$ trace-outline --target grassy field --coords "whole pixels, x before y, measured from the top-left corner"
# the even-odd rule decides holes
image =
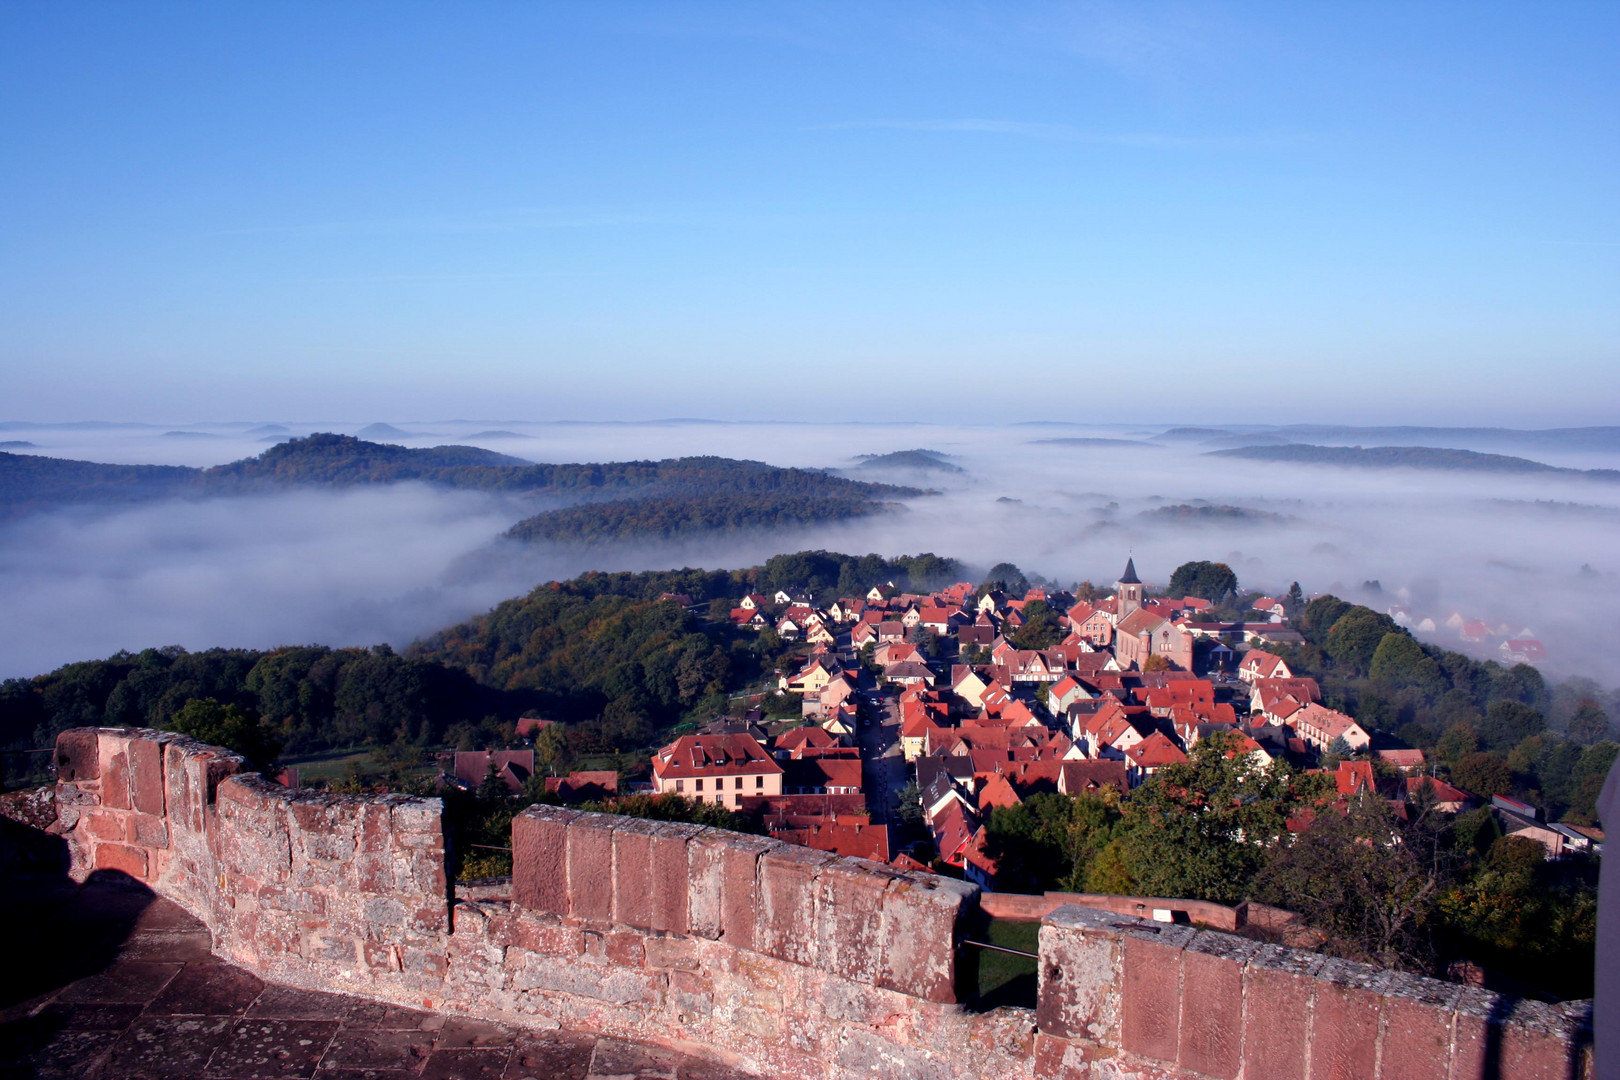
[[[976,959],[978,966],[978,1007],[987,1009],[1003,1005],[1015,1005],[1033,1008],[1036,1002],[1037,962],[1035,958],[967,946],[965,951],[964,961]],[[982,918],[969,932],[969,939],[1030,953],[1037,952],[1039,922]]]
[[[369,785],[383,782],[387,779],[389,770],[377,756],[378,747],[357,748],[323,752],[319,754],[286,756],[281,759],[281,765],[298,767],[301,786],[335,785],[344,782],[352,775],[356,775],[362,784]],[[433,776],[437,771],[435,763],[430,759],[423,764],[407,770],[407,774],[412,780]]]

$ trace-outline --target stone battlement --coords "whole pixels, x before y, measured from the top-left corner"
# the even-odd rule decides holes
[[[720,830],[534,806],[513,821],[514,877],[510,900],[456,899],[448,878],[441,802],[403,796],[341,796],[285,789],[249,772],[236,754],[164,732],[128,729],[73,729],[58,738],[57,830],[68,840],[75,875],[121,870],[184,906],[210,928],[216,953],[273,981],[538,1027],[556,1026],[694,1049],[751,1072],[780,1077],[1447,1077],[1566,1078],[1590,1073],[1589,1002],[1554,1007],[1366,967],[1222,934],[1062,905],[1041,919],[1038,1009],[973,1010],[958,942],[979,904],[979,890],[965,883]]]

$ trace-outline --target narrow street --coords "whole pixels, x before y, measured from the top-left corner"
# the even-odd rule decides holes
[[[907,776],[899,739],[899,710],[896,700],[885,696],[877,706],[870,705],[870,698],[862,704],[864,722],[858,732],[863,764],[863,784],[872,821],[892,827],[898,823],[894,813],[896,793],[906,784]]]

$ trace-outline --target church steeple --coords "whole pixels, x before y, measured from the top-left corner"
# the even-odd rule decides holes
[[[1137,575],[1134,565],[1134,558],[1130,557],[1122,577],[1116,584],[1116,622],[1121,621],[1135,611],[1141,609],[1143,593],[1143,586]]]

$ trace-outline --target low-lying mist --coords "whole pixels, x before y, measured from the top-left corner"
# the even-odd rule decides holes
[[[1207,558],[1230,562],[1245,586],[1280,591],[1297,579],[1307,592],[1330,591],[1383,608],[1401,602],[1440,623],[1452,612],[1541,637],[1551,652],[1548,673],[1620,681],[1620,483],[1455,471],[1357,470],[1206,457],[1201,442],[1148,439],[1163,427],[984,426],[766,423],[671,423],[522,425],[514,422],[400,424],[404,436],[368,436],[415,446],[465,442],[536,461],[599,461],[709,454],[760,459],[774,464],[849,469],[850,476],[937,488],[893,515],[784,534],[706,536],[668,544],[562,548],[500,540],[498,535],[534,507],[479,493],[409,485],[154,504],[110,512],[84,508],[21,519],[0,531],[0,676],[37,674],[65,662],[154,645],[402,644],[547,580],[597,569],[749,566],[779,551],[813,547],[891,554],[929,550],[984,567],[1006,559],[1058,582],[1111,582],[1132,554],[1145,580],[1162,582],[1184,560]],[[274,436],[221,427],[197,436],[166,435],[163,429],[43,429],[8,433],[39,447],[24,452],[107,461],[210,465],[260,452]],[[922,448],[942,452],[963,472],[859,469],[858,455]],[[1583,449],[1581,467],[1620,467],[1620,454]],[[360,432],[365,424],[289,425],[288,429]],[[1454,632],[1441,625],[1429,638],[1466,650]]]

